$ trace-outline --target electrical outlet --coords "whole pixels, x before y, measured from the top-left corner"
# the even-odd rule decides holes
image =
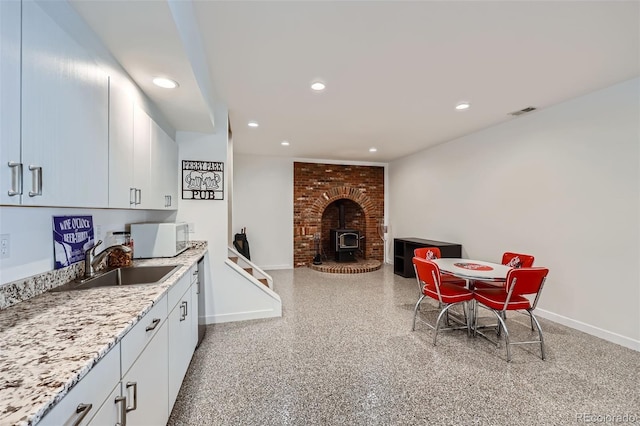
[[[0,259],[5,259],[10,257],[10,234],[1,234],[0,237]]]

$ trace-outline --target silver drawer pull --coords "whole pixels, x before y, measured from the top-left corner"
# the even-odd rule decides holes
[[[120,396],[119,396],[115,398],[115,404],[121,404],[120,409],[120,421],[114,426],[126,426],[126,418],[127,414],[126,407],[126,397]]]
[[[42,167],[38,166],[30,165],[29,169],[32,173],[32,191],[28,192],[30,197],[41,196],[42,194]]]
[[[130,205],[135,205],[136,203],[135,197],[136,195],[136,189],[134,188],[130,188]]]
[[[22,176],[23,170],[22,163],[19,163],[11,161],[7,163],[11,170],[11,188],[8,192],[8,196],[22,195]]]
[[[92,408],[92,404],[88,404],[82,403],[77,406],[77,407],[75,411],[75,414],[79,415],[75,421],[70,425],[75,426],[76,426],[80,425],[83,420],[87,415]]]
[[[141,204],[141,189],[135,189],[136,192],[135,201],[136,199],[135,204]]]
[[[128,412],[133,411],[137,409],[137,382],[127,382],[126,384],[127,392],[130,387],[133,387],[133,405],[131,406],[127,406],[126,408],[126,412]]]
[[[180,321],[184,321],[186,318],[188,314],[187,307],[187,302],[185,301],[183,301],[180,306],[182,313],[180,319]]]
[[[150,325],[146,327],[146,331],[151,331],[155,329],[158,325],[160,323],[161,319],[157,318],[155,318]]]

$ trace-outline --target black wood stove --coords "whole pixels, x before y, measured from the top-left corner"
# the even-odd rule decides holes
[[[330,229],[330,244],[335,250],[335,260],[338,262],[356,261],[355,254],[359,247],[360,241],[360,234],[358,230],[352,229],[347,229],[345,223],[344,205],[342,203],[338,203],[339,213],[339,229]]]

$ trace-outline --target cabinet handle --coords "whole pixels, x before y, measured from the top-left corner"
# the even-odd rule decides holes
[[[29,192],[29,197],[42,196],[42,167],[31,165],[30,164],[29,169],[32,173],[32,191]]]
[[[130,387],[133,387],[133,405],[131,406],[126,407],[126,412],[128,412],[133,411],[137,409],[137,382],[127,382],[126,385],[127,392]]]
[[[9,160],[8,165],[11,169],[11,188],[8,192],[8,196],[22,195],[22,176],[23,170],[22,163],[13,162]]]
[[[166,207],[170,207],[172,204],[172,197],[170,194],[168,197],[168,206]]]
[[[78,416],[75,421],[70,425],[72,426],[76,426],[80,425],[83,420],[87,415],[92,408],[92,404],[88,404],[82,403],[77,406],[75,413]]]
[[[188,313],[187,302],[185,301],[183,301],[180,306],[182,313],[180,320],[180,321],[184,321],[186,318]]]
[[[146,327],[146,331],[151,331],[155,329],[157,327],[161,320],[160,318],[155,318],[150,325]]]
[[[135,204],[141,204],[141,189],[136,189],[136,200]]]
[[[126,418],[127,414],[126,407],[126,397],[120,396],[119,396],[115,398],[115,404],[121,404],[120,409],[120,421],[114,426],[126,426]]]
[[[136,189],[134,188],[130,188],[130,205],[135,205],[136,203],[136,198],[135,200],[136,193]]]

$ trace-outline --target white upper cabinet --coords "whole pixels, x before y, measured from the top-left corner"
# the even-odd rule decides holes
[[[61,28],[34,2],[26,1],[22,3],[22,141],[21,145],[24,182],[22,205],[108,207],[108,77],[98,66],[93,59],[68,33]]]
[[[129,208],[134,206],[134,176],[133,154],[134,132],[134,103],[126,91],[111,79],[109,90],[109,207],[116,208]]]
[[[21,185],[20,130],[20,71],[21,21],[21,4],[19,0],[1,0],[0,5],[0,184],[0,204],[19,204],[21,200]]]
[[[153,199],[151,208],[173,210],[177,209],[178,195],[178,149],[177,145],[156,122],[152,122],[151,131],[151,167],[152,195]]]
[[[92,55],[76,40],[82,35],[74,35],[58,25],[34,0],[0,0],[0,204],[9,205],[111,208],[178,209],[178,149],[176,144],[133,99],[128,89],[126,76],[110,78],[99,66]]]
[[[151,125],[152,121],[148,114],[139,106],[135,104],[134,109],[134,128],[133,151],[133,199],[133,203],[130,207],[145,208],[153,208],[151,193],[151,175],[150,171],[151,167]]]

